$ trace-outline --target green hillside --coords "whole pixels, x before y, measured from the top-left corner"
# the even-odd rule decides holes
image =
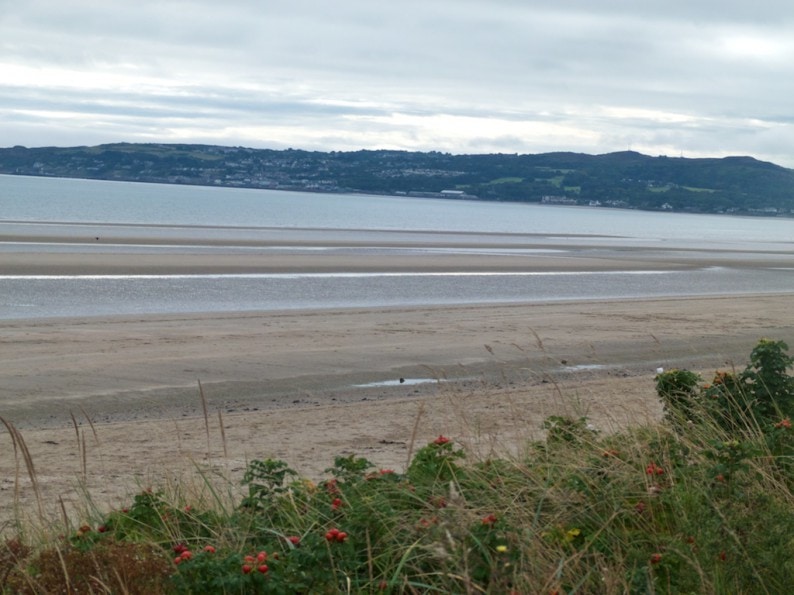
[[[562,204],[698,212],[791,216],[794,211],[794,171],[749,157],[736,157],[697,159],[647,156],[631,151],[597,155],[562,152],[529,155],[505,154],[454,155],[449,153],[392,151],[319,152],[176,144],[120,144],[91,147],[39,148],[16,147],[0,149],[0,173],[25,175],[332,192],[352,192]]]

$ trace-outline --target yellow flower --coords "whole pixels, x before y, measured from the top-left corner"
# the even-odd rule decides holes
[[[500,553],[505,553],[509,550],[508,549],[506,545],[500,545],[496,546],[496,551]]]
[[[568,543],[574,540],[581,534],[581,530],[577,528],[573,528],[569,530],[568,530],[565,535],[565,539]]]

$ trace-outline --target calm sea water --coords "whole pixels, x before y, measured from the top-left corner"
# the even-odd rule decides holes
[[[481,202],[289,192],[7,176],[0,176],[0,234],[86,235],[113,223],[115,236],[136,235],[144,226],[147,235],[211,239],[221,245],[195,247],[196,251],[244,249],[223,246],[223,239],[259,238],[272,233],[299,242],[307,230],[326,230],[360,240],[377,237],[379,231],[465,232],[472,234],[541,234],[549,243],[563,238],[597,246],[657,246],[661,249],[718,249],[736,252],[775,252],[781,263],[773,268],[736,269],[717,267],[696,271],[579,273],[447,273],[268,275],[0,276],[0,319],[142,313],[263,310],[278,309],[565,300],[762,292],[794,292],[794,270],[789,256],[794,249],[794,219],[749,218]],[[70,245],[0,242],[0,255],[14,251],[75,251],[83,248]],[[167,246],[126,246],[101,250],[141,251],[176,250]]]
[[[629,210],[562,207],[541,205],[336,194],[322,194],[265,190],[257,190],[8,176],[0,176],[0,221],[144,224],[286,228],[308,228],[435,231],[614,236],[647,239],[752,243],[782,242],[791,247],[794,240],[794,219],[756,218],[648,212]]]

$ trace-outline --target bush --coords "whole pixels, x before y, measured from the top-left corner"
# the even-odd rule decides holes
[[[656,374],[656,392],[662,401],[666,419],[670,422],[676,424],[691,422],[695,420],[698,409],[699,384],[701,377],[692,371],[674,369]]]
[[[740,374],[720,371],[716,372],[711,384],[699,385],[700,376],[684,369],[660,373],[656,378],[656,390],[663,403],[667,420],[677,427],[688,424],[703,422],[716,425],[729,432],[751,431],[755,428],[768,428],[783,419],[790,418],[794,415],[794,379],[786,373],[794,360],[784,352],[789,348],[785,342],[761,339],[751,353],[750,362]]]
[[[750,403],[750,409],[757,419],[772,423],[776,420],[794,415],[794,378],[788,376],[787,371],[792,365],[792,358],[785,353],[789,346],[784,342],[762,339],[753,350],[750,357],[750,363],[740,377],[740,382],[748,394]]]

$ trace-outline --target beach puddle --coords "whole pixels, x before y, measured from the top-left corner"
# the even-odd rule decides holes
[[[353,385],[354,388],[372,388],[381,387],[404,386],[408,386],[432,383],[441,382],[444,381],[434,378],[401,378],[395,379]]]
[[[614,365],[594,364],[579,364],[581,365],[565,366],[562,370],[569,371],[583,371],[602,370],[616,367]]]

